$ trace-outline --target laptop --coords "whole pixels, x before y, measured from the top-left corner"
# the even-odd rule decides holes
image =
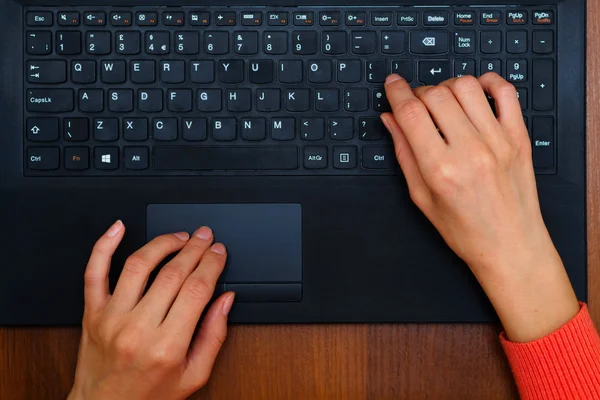
[[[215,292],[233,290],[238,294],[230,320],[239,323],[445,322],[486,322],[496,318],[489,302],[464,263],[455,256],[410,199],[388,135],[378,117],[390,108],[382,85],[388,73],[399,73],[413,86],[434,85],[451,77],[497,72],[515,85],[533,145],[533,157],[544,218],[580,300],[586,300],[585,71],[585,0],[377,1],[368,6],[354,1],[175,1],[73,1],[0,0],[0,44],[0,110],[3,126],[0,138],[0,209],[2,224],[0,283],[0,325],[67,325],[80,323],[83,307],[83,272],[94,241],[117,219],[122,219],[129,230],[113,261],[110,280],[114,286],[126,256],[159,234],[211,226],[217,239],[228,245],[229,260]]]

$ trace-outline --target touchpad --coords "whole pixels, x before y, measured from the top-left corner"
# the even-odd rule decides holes
[[[150,240],[159,235],[173,232],[186,231],[191,234],[201,226],[208,226],[214,231],[215,240],[226,244],[228,255],[227,264],[219,282],[232,283],[255,282],[302,282],[302,209],[300,204],[152,204],[147,206],[147,239]]]

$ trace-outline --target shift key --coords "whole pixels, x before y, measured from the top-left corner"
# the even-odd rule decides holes
[[[39,112],[56,113],[72,111],[74,107],[73,90],[71,89],[31,89],[27,91],[27,110],[33,112]]]
[[[554,121],[553,117],[547,116],[549,117],[534,117],[532,126],[533,146],[533,161],[535,169],[552,169],[555,165],[555,148]]]

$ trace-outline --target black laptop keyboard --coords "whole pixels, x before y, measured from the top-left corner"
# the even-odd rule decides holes
[[[389,108],[382,85],[388,73],[399,73],[414,86],[438,83],[453,76],[497,72],[515,84],[532,139],[536,173],[556,173],[556,8],[550,7],[468,8],[378,7],[360,8],[232,7],[26,8],[24,38],[25,123],[24,128],[24,172],[29,176],[212,175],[361,175],[398,173],[391,141],[378,116]]]

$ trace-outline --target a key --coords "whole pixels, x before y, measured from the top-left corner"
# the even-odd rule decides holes
[[[555,164],[555,151],[556,153],[554,134],[554,118],[550,116],[544,117],[534,117],[532,124],[532,135],[533,139],[532,144],[532,154],[534,167],[537,169],[547,169],[554,168]]]
[[[236,54],[249,55],[258,53],[258,33],[253,31],[247,32],[238,31],[234,33],[234,50]]]
[[[85,12],[83,15],[83,20],[85,25],[90,26],[102,26],[106,25],[106,13],[104,12],[99,11],[95,12]]]
[[[518,97],[521,108],[521,110],[526,110],[528,106],[528,97],[527,99],[528,94],[528,90],[525,88],[517,88],[517,97]]]
[[[344,54],[346,51],[346,33],[341,31],[327,31],[322,33],[321,50],[323,54],[333,55]]]
[[[145,118],[129,118],[123,119],[122,130],[123,134],[123,138],[128,141],[142,141],[148,139],[148,120]]]
[[[327,147],[323,146],[308,146],[304,148],[304,167],[308,169],[322,169],[327,167]]]
[[[264,52],[267,54],[278,55],[287,53],[287,32],[273,32],[269,31],[263,33],[264,48]]]
[[[414,61],[411,59],[402,59],[398,60],[393,60],[391,64],[391,71],[393,74],[397,74],[404,78],[408,83],[412,82],[414,79]]]
[[[214,65],[214,61],[210,60],[205,60],[201,61],[190,61],[190,80],[194,83],[208,83],[213,82],[215,78]]]
[[[506,21],[508,25],[523,25],[527,24],[528,19],[528,15],[527,11],[523,11],[519,10],[520,11],[513,11],[507,12],[506,17]]]
[[[52,33],[49,31],[29,31],[26,35],[26,43],[27,53],[33,55],[46,55],[52,53]]]
[[[270,122],[271,130],[271,137],[273,140],[282,141],[293,140],[295,137],[295,118],[272,118]]]
[[[516,83],[523,82],[527,80],[527,60],[507,60],[507,68],[506,77],[509,82]]]
[[[243,140],[254,141],[258,141],[266,139],[266,125],[265,118],[244,118],[240,120],[241,136]]]
[[[191,89],[172,89],[167,92],[167,107],[169,111],[176,112],[190,112],[192,109],[192,99],[193,95]]]
[[[62,83],[66,81],[66,70],[67,66],[65,61],[59,60],[52,61],[46,60],[40,60],[36,61],[28,61],[26,64],[26,72],[25,72],[27,81],[31,83],[49,84]]]
[[[116,170],[119,166],[119,147],[94,147],[94,168],[101,170]]]
[[[315,89],[315,110],[322,112],[330,112],[337,111],[339,107],[339,93],[338,89]]]
[[[58,54],[69,55],[81,54],[81,33],[76,31],[60,31],[56,33],[56,51]]]
[[[267,17],[268,25],[271,26],[285,26],[287,25],[289,20],[289,16],[288,12],[281,12],[277,11],[279,12],[271,12],[267,13]]]
[[[115,112],[129,112],[133,111],[133,90],[129,89],[120,89],[116,90],[109,90],[109,96],[108,107],[110,111]]]
[[[396,168],[397,164],[396,158],[392,147],[388,146],[364,146],[362,149],[362,166],[366,169],[391,169]]]
[[[65,141],[87,141],[89,138],[89,122],[87,118],[65,118],[63,121],[63,137]]]
[[[215,24],[218,26],[232,26],[236,24],[236,12],[218,12],[216,13],[215,14]]]
[[[370,61],[366,61],[366,78],[367,82],[374,83],[383,83],[388,75],[387,66],[387,60],[376,60]]]
[[[553,24],[554,20],[554,16],[553,11],[536,11],[534,12],[533,13],[533,24],[536,25],[549,25]]]
[[[149,153],[147,147],[125,147],[123,150],[123,163],[125,168],[131,170],[143,170],[149,168]]]
[[[533,31],[533,52],[539,54],[546,54],[554,52],[554,35],[553,31]]]
[[[214,140],[221,141],[231,141],[236,139],[237,135],[237,123],[235,118],[218,118],[212,119],[212,135]]]
[[[111,53],[111,32],[95,31],[91,31],[86,33],[86,50],[88,54],[103,55]]]
[[[362,54],[360,55],[370,54],[374,53],[376,49],[376,36],[375,32],[371,31],[353,31],[351,35],[351,40],[352,52],[355,54]]]
[[[279,89],[257,89],[256,94],[256,107],[257,111],[264,112],[272,112],[279,111],[281,107],[280,102],[280,98],[281,94]]]
[[[184,17],[184,13],[182,12],[174,12],[168,11],[170,12],[163,12],[162,17],[163,25],[168,26],[181,26],[185,23]]]
[[[176,140],[178,136],[178,122],[176,118],[155,118],[152,122],[152,136],[154,140],[161,141],[169,141]]]
[[[356,83],[360,81],[362,76],[361,60],[339,60],[337,63],[337,78],[339,82],[344,83]]]
[[[209,12],[190,12],[188,16],[189,24],[192,26],[206,26],[210,25],[210,20],[211,20]]]
[[[241,146],[219,147],[184,146],[157,146],[154,150],[154,169],[159,170],[293,170],[298,168],[298,146]]]
[[[508,31],[507,33],[506,52],[513,54],[519,54],[527,52],[528,48],[528,35],[527,31]],[[534,33],[534,39],[535,37],[535,31]]]
[[[331,139],[340,141],[351,140],[354,135],[354,122],[353,118],[349,117],[334,117],[329,119],[329,135]]]
[[[293,50],[295,54],[306,55],[315,54],[317,51],[317,33],[314,31],[295,31],[292,33],[293,39]]]
[[[293,112],[303,112],[308,111],[310,102],[310,89],[287,89],[285,98],[286,106],[286,110]]]
[[[381,34],[381,52],[384,54],[400,54],[404,53],[405,34],[401,31],[383,31]]]
[[[475,60],[471,59],[458,59],[454,61],[454,65],[455,77],[460,77],[468,75],[475,76],[476,74],[476,69]]]
[[[448,31],[436,31],[411,31],[410,36],[410,51],[417,54],[444,54],[449,51],[448,38]]]
[[[53,170],[59,168],[59,147],[28,147],[26,156],[27,158],[27,165],[29,169],[40,170]]]
[[[454,13],[454,24],[457,26],[470,26],[474,25],[476,17],[476,13],[475,12],[467,11],[459,11]]]
[[[121,31],[116,33],[116,52],[120,54],[131,55],[135,54],[139,54],[141,50],[141,37],[139,32],[125,32]]]
[[[121,60],[113,60],[111,61],[103,61],[101,64],[101,80],[105,83],[121,83],[125,82],[126,78],[126,65],[125,61]]]
[[[475,36],[476,36],[474,31],[457,31],[454,35],[454,47],[455,53],[460,54],[471,54],[475,52]]]
[[[532,108],[537,111],[551,111],[554,107],[554,61],[549,59],[534,59],[532,62]]]
[[[502,33],[499,31],[482,31],[480,34],[480,49],[482,53],[488,54],[492,54],[499,53],[502,49]]]
[[[184,140],[193,141],[201,141],[206,140],[207,136],[207,118],[187,118],[182,120],[182,136]]]
[[[29,89],[27,92],[27,110],[31,112],[43,112],[52,113],[69,112],[73,110],[74,106],[74,94],[72,89]]]
[[[160,74],[160,80],[164,83],[181,83],[185,81],[185,66],[184,61],[179,60],[175,61],[161,61],[159,68]]]
[[[242,26],[260,26],[262,23],[262,13],[260,12],[242,12],[241,15],[241,22]]]
[[[421,60],[419,63],[419,81],[426,85],[437,85],[451,77],[451,63],[447,60],[425,61]]]
[[[59,122],[58,118],[28,118],[27,121],[26,131],[27,139],[31,141],[46,142],[54,141],[59,139]]]
[[[198,54],[199,50],[199,36],[198,32],[193,32],[187,31],[185,32],[175,32],[175,51],[179,54],[191,55],[192,54]]]
[[[344,109],[349,112],[357,112],[366,111],[368,108],[368,98],[369,96],[368,89],[364,88],[360,88],[356,89],[346,89],[344,93]]]
[[[312,26],[314,23],[314,12],[294,12],[293,11],[292,16],[294,23],[294,25],[299,26]]]
[[[157,25],[158,21],[158,14],[155,12],[137,12],[136,15],[136,22],[138,26],[153,26]]]
[[[383,12],[377,12],[373,11],[375,12],[371,12],[371,25],[374,26],[388,26],[392,25],[392,13],[387,11]]]
[[[156,80],[155,66],[155,62],[152,60],[144,60],[142,61],[132,61],[130,64],[130,78],[132,82],[137,83],[152,83]]]
[[[69,170],[85,170],[89,168],[89,147],[65,147],[64,152],[64,158],[65,168]]]
[[[417,24],[417,12],[413,11],[409,11],[407,12],[398,12],[397,15],[397,24],[400,26],[416,26]]]
[[[132,23],[132,13],[127,11],[121,11],[119,12],[111,12],[109,16],[109,19],[112,26],[130,26]]]
[[[364,26],[366,22],[366,13],[362,11],[358,11],[360,12],[346,12],[345,15],[345,22],[347,26]]]
[[[329,11],[325,12],[320,12],[319,15],[319,24],[322,26],[335,26],[339,25],[340,19],[340,12],[336,11]]]
[[[98,118],[93,120],[94,132],[94,138],[98,141],[114,141],[118,140],[119,136],[119,122],[117,118]]]
[[[138,90],[138,107],[139,111],[151,113],[155,112],[159,112],[163,110],[163,91],[160,89],[147,89],[143,90]]]
[[[199,111],[210,112],[217,112],[221,110],[222,106],[222,96],[221,89],[202,89],[197,91],[197,102]]]
[[[150,31],[146,32],[145,41],[145,49],[146,53],[150,54],[161,55],[168,54],[170,50],[169,45],[170,40],[170,36],[169,32],[161,31]]]
[[[308,63],[308,81],[312,83],[326,83],[331,82],[332,78],[332,64],[330,60],[310,60]]]
[[[244,60],[222,60],[217,63],[217,65],[219,80],[223,83],[239,83],[243,82],[244,78]]]
[[[423,13],[423,26],[448,26],[449,15],[447,11],[427,11]]]
[[[379,118],[359,118],[359,139],[367,141],[373,141],[382,139],[386,134],[386,130],[383,124]]]
[[[28,26],[52,26],[53,22],[53,13],[48,11],[33,11],[31,12],[27,12],[26,17],[26,21]]]
[[[298,83],[302,81],[303,77],[303,72],[302,68],[303,64],[301,60],[281,60],[278,64],[278,78],[281,83]]]
[[[497,59],[493,60],[481,60],[480,73],[482,75],[489,72],[494,72],[500,75],[502,75],[502,61]]]
[[[71,80],[75,83],[80,83],[84,84],[96,82],[96,61],[92,60],[76,60],[71,62]]]
[[[356,158],[357,151],[355,146],[335,146],[333,150],[333,164],[334,168],[339,169],[351,169],[356,167],[357,161],[357,156]]]
[[[246,112],[250,111],[251,107],[251,89],[230,89],[226,91],[227,107],[228,111],[235,112]]]
[[[80,23],[80,16],[79,12],[59,12],[58,15],[58,25],[61,26],[78,26]]]
[[[385,89],[373,89],[373,94],[372,98],[373,110],[379,112],[387,112],[391,111],[390,105],[386,97]]]
[[[80,111],[85,112],[89,112],[93,113],[100,112],[104,110],[104,97],[102,89],[80,89],[78,93],[78,107]]]
[[[208,54],[218,55],[225,54],[229,52],[229,32],[216,32],[206,32],[204,36],[205,42],[205,52]]]
[[[274,77],[274,69],[273,60],[251,60],[249,64],[248,78],[250,82],[255,83],[263,84],[272,82]]]
[[[501,23],[502,17],[502,13],[499,11],[482,11],[481,13],[480,24],[484,26],[489,25],[498,25]]]

